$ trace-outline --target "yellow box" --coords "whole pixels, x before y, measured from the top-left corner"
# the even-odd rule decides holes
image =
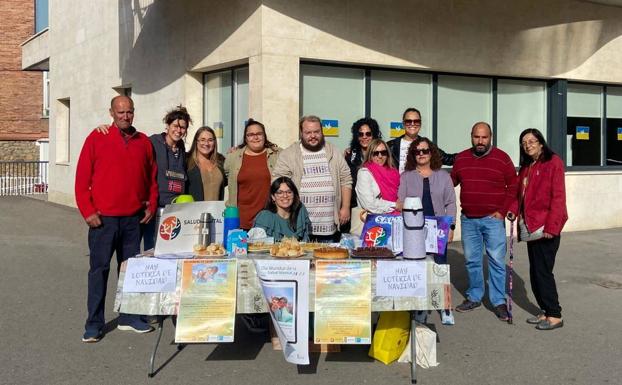
[[[410,334],[410,316],[409,312],[401,311],[396,311],[392,312],[381,312],[368,355],[382,362],[387,365],[398,359],[404,350],[408,342]]]

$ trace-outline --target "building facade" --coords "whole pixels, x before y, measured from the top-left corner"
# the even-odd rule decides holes
[[[328,140],[344,149],[350,141],[350,124],[365,115],[377,118],[386,139],[400,134],[401,112],[408,106],[422,110],[423,132],[447,152],[456,152],[470,146],[469,131],[475,121],[488,121],[493,127],[495,144],[518,160],[518,135],[524,128],[535,127],[546,133],[547,139],[568,165],[566,176],[569,214],[568,231],[622,226],[619,198],[622,192],[622,65],[622,1],[587,1],[571,0],[500,2],[491,0],[463,1],[362,0],[328,1],[256,1],[206,2],[197,0],[128,2],[107,0],[92,3],[54,0],[50,2],[50,30],[23,45],[23,68],[28,69],[43,61],[48,63],[51,76],[51,158],[49,200],[74,205],[73,188],[77,158],[86,135],[99,124],[108,122],[107,110],[111,96],[130,93],[136,104],[135,126],[148,134],[163,130],[161,120],[167,110],[180,103],[187,106],[195,122],[188,137],[202,124],[217,129],[221,151],[240,142],[244,122],[250,117],[265,123],[269,139],[284,147],[298,139],[297,121],[302,114],[314,114],[323,117]]]
[[[0,17],[3,21],[0,25],[0,34],[2,38],[0,45],[0,83],[3,87],[0,91],[0,160],[40,160],[41,143],[47,143],[48,131],[48,121],[47,112],[44,108],[44,79],[47,75],[37,71],[22,71],[21,50],[21,44],[38,32],[35,26],[35,2],[31,0],[8,0],[0,2]]]

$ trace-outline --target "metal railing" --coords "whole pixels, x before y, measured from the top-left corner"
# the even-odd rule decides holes
[[[0,196],[19,195],[46,194],[48,189],[48,161],[0,161]]]

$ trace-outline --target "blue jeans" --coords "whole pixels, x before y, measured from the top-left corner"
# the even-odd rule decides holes
[[[141,227],[139,222],[142,218],[142,214],[131,216],[121,217],[101,216],[102,225],[96,228],[90,228],[88,234],[88,241],[90,253],[90,267],[88,275],[88,297],[87,302],[88,316],[85,326],[86,331],[101,331],[105,323],[104,313],[107,285],[112,255],[116,252],[117,266],[118,273],[122,262],[134,256],[140,252]],[[120,313],[118,320],[119,324],[127,324],[140,319],[140,316]]]
[[[461,215],[461,234],[466,263],[466,267],[469,279],[469,287],[466,293],[469,300],[476,302],[481,302],[485,291],[483,272],[483,255],[484,247],[488,260],[489,277],[488,281],[490,302],[494,306],[506,303],[506,270],[505,266],[506,244],[505,221],[490,216],[479,218],[471,218]]]

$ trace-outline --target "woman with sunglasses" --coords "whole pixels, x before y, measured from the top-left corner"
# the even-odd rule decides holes
[[[238,206],[240,215],[240,228],[247,231],[252,227],[256,214],[262,210],[269,196],[269,191],[271,183],[271,172],[277,160],[280,148],[267,139],[265,128],[263,124],[250,118],[245,125],[243,141],[236,149],[227,156],[224,165],[225,174],[228,180],[229,192],[227,206]]]
[[[222,154],[218,153],[216,136],[214,130],[206,125],[198,129],[193,139],[190,150],[187,154],[188,175],[187,192],[192,195],[195,201],[207,201],[222,200],[224,197],[224,188],[227,182],[223,166],[225,158]]]
[[[453,234],[455,226],[456,210],[456,198],[453,183],[449,174],[441,169],[442,163],[440,151],[436,145],[425,137],[419,137],[412,142],[409,148],[406,161],[405,170],[400,179],[400,185],[398,193],[398,207],[400,208],[406,197],[417,197],[421,198],[424,216],[452,216],[452,222],[448,238],[448,243],[453,241]],[[442,323],[448,325],[454,324],[453,314],[450,309],[446,309],[441,312]],[[447,264],[446,249],[434,256],[435,263]],[[424,323],[427,318],[427,312],[417,312],[418,321]]]
[[[551,330],[563,327],[563,322],[553,270],[556,256],[560,243],[560,234],[567,219],[564,166],[563,161],[548,146],[541,132],[533,127],[522,131],[519,138],[520,152],[520,162],[518,200],[510,209],[507,215],[513,222],[518,216],[519,228],[519,240],[527,242],[527,249],[529,258],[531,287],[541,312],[525,320],[540,330]]]
[[[291,179],[287,177],[279,177],[273,181],[270,187],[270,195],[265,205],[265,209],[259,212],[256,217],[254,227],[263,228],[268,236],[273,237],[275,242],[281,241],[283,237],[294,237],[300,241],[309,241],[310,229],[311,224],[308,213],[305,207],[301,202],[297,188]]]
[[[345,150],[344,155],[350,171],[353,183],[353,195],[351,199],[351,209],[357,207],[356,187],[358,171],[362,164],[370,143],[375,139],[381,139],[382,137],[379,126],[376,120],[371,118],[362,118],[353,123],[351,129],[352,137],[350,147]],[[351,221],[341,227],[342,231],[347,232],[360,232],[362,226],[357,219],[360,216],[357,214],[359,210],[354,210],[351,217]]]
[[[389,153],[386,143],[380,139],[373,139],[370,144],[363,160],[363,164],[358,172],[356,190],[358,204],[362,210],[370,213],[377,214],[389,213],[395,211],[398,190],[400,178],[398,170],[394,165],[393,160]]]

